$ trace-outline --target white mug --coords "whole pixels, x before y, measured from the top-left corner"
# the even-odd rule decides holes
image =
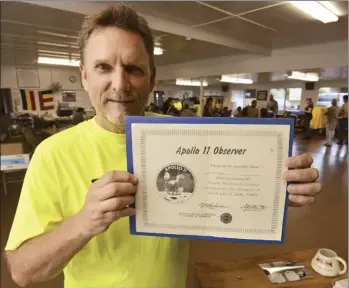
[[[333,251],[329,249],[319,249],[318,251],[312,260],[311,265],[314,270],[321,275],[327,277],[333,277],[344,274],[347,270],[347,264],[345,260],[337,256],[336,252]],[[340,264],[341,262],[344,267],[342,271],[340,268]]]

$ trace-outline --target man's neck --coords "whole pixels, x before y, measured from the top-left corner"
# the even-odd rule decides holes
[[[112,123],[106,119],[103,115],[97,114],[95,118],[96,119],[96,123],[102,128],[110,132],[118,134],[125,134],[125,126],[126,125],[122,124],[117,125]]]

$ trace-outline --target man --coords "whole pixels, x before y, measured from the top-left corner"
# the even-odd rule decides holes
[[[313,102],[311,98],[308,98],[307,97],[305,105],[306,104],[304,111],[305,114],[304,119],[304,124],[306,131],[306,133],[305,140],[309,140],[311,137],[311,131],[310,124],[312,117],[313,108],[314,108]]]
[[[66,288],[134,288],[185,288],[189,247],[187,239],[135,236],[130,236],[128,217],[135,214],[135,210],[127,206],[133,203],[138,179],[126,171],[125,115],[143,115],[149,94],[154,87],[155,71],[153,56],[154,43],[148,24],[132,10],[124,6],[118,6],[87,17],[83,25],[81,36],[82,63],[80,67],[84,88],[89,94],[96,111],[96,117],[53,136],[41,143],[31,161],[23,186],[14,222],[6,248],[8,264],[13,279],[22,286],[51,279],[64,270]],[[295,168],[284,175],[285,180],[295,182],[288,186],[290,200],[297,205],[313,204],[322,185],[315,183],[319,172],[311,167],[311,157],[305,155],[290,158],[287,163],[289,168]]]
[[[326,140],[325,146],[330,147],[332,146],[333,139],[335,134],[335,130],[337,125],[339,112],[339,109],[337,105],[337,99],[332,99],[331,104],[331,108],[330,106],[324,114],[327,116],[326,131]]]
[[[211,117],[215,116],[213,114],[213,99],[212,97],[208,97],[206,100],[206,101],[203,111],[203,117]]]
[[[267,110],[273,113],[273,114],[275,118],[278,113],[278,102],[275,100],[274,99],[273,95],[270,95],[269,100],[267,103]]]
[[[257,100],[253,100],[251,103],[251,105],[247,106],[247,117],[258,118],[259,116],[259,109],[257,107]]]
[[[339,114],[339,140],[338,144],[341,145],[342,145],[344,141],[345,144],[348,144],[348,95],[344,95],[343,97],[343,101],[344,103],[341,108]]]
[[[173,106],[180,112],[182,109],[182,102],[177,98],[175,98]]]

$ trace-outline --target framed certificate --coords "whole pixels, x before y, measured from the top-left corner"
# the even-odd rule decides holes
[[[285,160],[291,154],[293,137],[293,123],[291,119],[218,118],[151,117],[126,117],[127,160],[128,171],[136,175],[139,180],[135,201],[136,215],[130,218],[130,233],[136,235],[144,235],[249,242],[283,243],[284,225],[286,220],[287,202],[286,183],[281,175],[286,171]]]

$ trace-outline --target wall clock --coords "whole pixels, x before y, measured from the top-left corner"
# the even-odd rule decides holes
[[[76,77],[75,76],[71,76],[70,75],[69,80],[71,83],[75,83],[76,81]]]

